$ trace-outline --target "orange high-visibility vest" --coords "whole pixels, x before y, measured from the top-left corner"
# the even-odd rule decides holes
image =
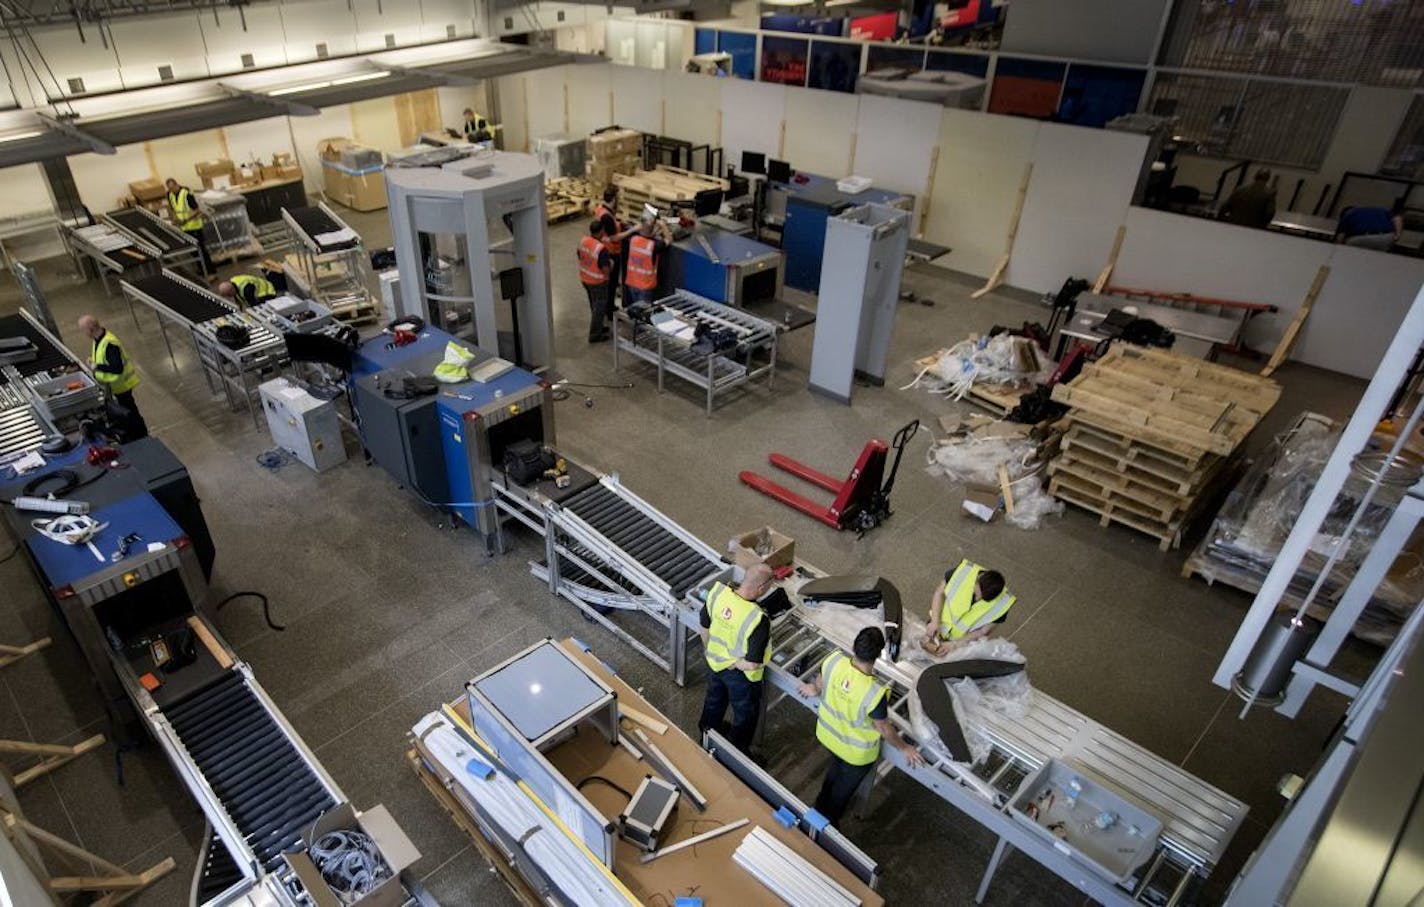
[[[577,249],[580,279],[584,285],[597,286],[607,283],[608,277],[599,266],[599,255],[605,251],[605,243],[590,235],[582,238]]]
[[[595,212],[595,218],[601,221],[606,216],[613,220],[615,233],[621,233],[624,228],[622,223],[618,219],[614,211],[604,203],[600,203]],[[624,242],[620,239],[615,240],[610,237],[603,242],[611,255],[618,256],[622,254]]]
[[[630,239],[627,263],[626,284],[635,289],[652,291],[656,289],[658,282],[657,264],[655,258],[655,241],[649,237],[638,235]]]

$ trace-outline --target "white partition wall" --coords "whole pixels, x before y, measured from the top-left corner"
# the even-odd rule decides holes
[[[610,64],[561,67],[566,81],[568,112],[568,133],[575,135],[585,135],[614,123],[610,71],[614,67]],[[656,74],[645,73],[649,81],[658,82]],[[546,133],[535,132],[535,138]]]
[[[1032,159],[1040,123],[1022,118],[982,114],[963,110],[945,110],[940,124],[939,150],[925,224],[926,236],[953,249],[943,263],[946,267],[987,278],[1003,255],[1015,200],[1027,165]]]
[[[516,151],[528,151],[528,111],[526,101],[526,86],[525,75],[501,77],[495,80],[500,123],[502,127],[502,147],[507,150]]]
[[[274,117],[266,119],[223,127],[222,131],[226,139],[226,147],[232,160],[247,161],[256,157],[269,162],[273,154],[281,152],[295,153],[286,117]]]
[[[722,81],[703,75],[693,75],[669,69],[662,74],[664,95],[664,134],[697,144],[722,145]],[[725,160],[736,163],[729,155]]]
[[[722,89],[721,126],[721,141],[727,161],[738,162],[743,151],[760,152],[772,157],[782,158],[782,135],[788,89],[784,86],[765,83],[723,79],[720,83]]]
[[[875,186],[914,195],[917,201],[917,209],[924,204],[934,150],[939,138],[942,108],[936,105],[872,95],[860,95],[856,131],[856,144],[852,169],[855,174],[871,178]],[[844,174],[830,173],[825,175],[838,177]]]
[[[1369,379],[1375,371],[1424,280],[1424,261],[1344,245],[1331,247],[1330,274],[1290,358],[1309,364]]]
[[[557,67],[532,71],[522,76],[524,83],[524,102],[526,106],[527,140],[531,149],[534,139],[542,136],[567,133],[569,129],[567,114],[567,96],[565,90],[566,71],[570,67]]]
[[[1041,293],[1058,288],[1068,276],[1094,276],[1107,261],[1118,226],[1125,221],[1138,174],[1146,153],[1147,137],[1133,134],[1046,123],[1040,127],[1034,149],[1034,168],[1025,202],[1007,278],[1011,285]]]
[[[785,136],[782,151],[786,159],[796,168],[819,174],[840,176],[850,172],[859,114],[859,96],[825,91],[791,90],[787,95],[785,122]],[[737,161],[729,159],[735,166]]]
[[[628,67],[608,65],[599,68],[607,69],[613,104],[612,122],[624,127],[658,135],[666,134],[664,127],[664,81],[660,74]],[[580,67],[575,71],[581,75],[587,67]]]

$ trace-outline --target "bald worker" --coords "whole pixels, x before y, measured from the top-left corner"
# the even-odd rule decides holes
[[[742,580],[735,590],[720,582],[712,585],[700,615],[701,633],[709,672],[703,710],[698,730],[723,730],[723,719],[729,704],[732,712],[731,727],[725,731],[728,742],[745,752],[751,744],[760,712],[765,661],[769,650],[771,621],[759,601],[771,590],[775,576],[772,569],[763,564],[755,564],[746,570]]]
[[[237,274],[218,285],[217,291],[220,296],[237,303],[243,309],[271,299],[278,295],[276,286],[269,279],[248,274]]]
[[[132,441],[148,436],[148,429],[133,397],[133,390],[139,383],[139,378],[130,359],[118,339],[93,316],[86,314],[79,319],[78,326],[91,340],[91,352],[89,360],[94,378],[111,393],[121,411],[123,441]]]

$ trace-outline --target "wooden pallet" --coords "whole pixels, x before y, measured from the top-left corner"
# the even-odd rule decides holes
[[[1120,501],[1126,506],[1140,507],[1143,514],[1165,522],[1190,508],[1194,498],[1172,492],[1166,492],[1136,483],[1122,473],[1102,468],[1064,453],[1050,463],[1048,469],[1050,475],[1066,477],[1065,482],[1078,483],[1085,489],[1091,486],[1096,497],[1105,501]]]
[[[587,202],[578,202],[560,199],[546,201],[546,222],[551,224],[570,219],[581,214],[587,214]]]
[[[1213,456],[1200,461],[1194,465],[1181,463],[1157,450],[1068,417],[1062,449],[1101,468],[1116,470],[1125,474],[1142,484],[1171,493],[1188,494],[1201,486],[1209,475],[1221,464],[1222,458]]]
[[[350,325],[362,325],[376,322],[379,318],[380,312],[379,306],[373,301],[366,301],[362,302],[339,304],[328,307],[334,318]]]
[[[1106,501],[1065,482],[1061,476],[1056,476],[1050,480],[1049,490],[1052,495],[1060,500],[1096,514],[1100,517],[1100,525],[1105,527],[1111,523],[1118,523],[1158,539],[1160,551],[1180,547],[1182,526],[1180,522],[1166,523],[1140,514],[1118,502]]]
[[[619,188],[619,214],[621,218],[633,220],[640,216],[645,204],[661,209],[668,209],[677,204],[691,203],[699,193],[710,190],[725,191],[730,187],[726,180],[664,165],[652,171],[641,170],[632,174],[612,176],[612,183]]]

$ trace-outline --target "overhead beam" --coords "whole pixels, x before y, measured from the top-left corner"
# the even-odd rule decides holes
[[[285,114],[293,116],[315,116],[320,113],[319,108],[259,92],[254,92],[236,87],[226,83],[218,82],[218,87],[231,96],[251,101],[258,104],[271,107]]]
[[[116,153],[115,147],[93,135],[84,131],[67,120],[55,117],[44,113],[36,112],[37,116],[47,128],[63,133],[83,143],[96,153],[107,155],[112,155]]]

